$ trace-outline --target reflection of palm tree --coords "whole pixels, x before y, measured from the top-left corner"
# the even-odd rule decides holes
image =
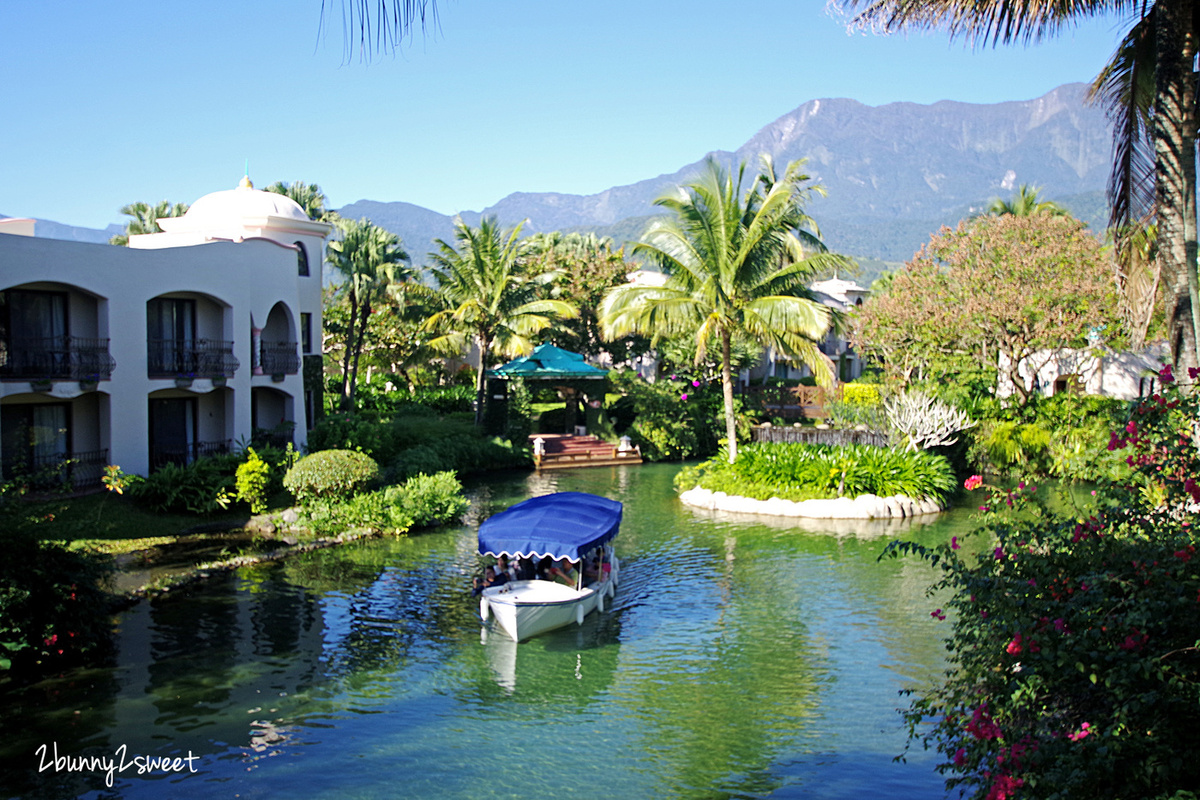
[[[807,364],[825,386],[833,381],[832,365],[816,344],[831,326],[830,310],[815,300],[805,286],[814,274],[846,265],[846,258],[826,253],[802,204],[810,190],[803,187],[809,177],[800,171],[803,162],[791,162],[779,177],[769,159],[764,159],[764,168],[742,195],[744,163],[735,177],[711,160],[698,180],[654,201],[674,213],[674,217],[654,222],[633,252],[658,263],[670,277],[664,286],[625,284],[607,294],[600,309],[602,328],[609,339],[635,333],[661,338],[679,335],[695,336],[697,362],[703,360],[709,346],[719,345],[729,461],[737,458],[731,363],[733,342],[741,336],[772,347]]]
[[[109,243],[114,245],[128,246],[130,236],[163,232],[157,223],[158,218],[183,216],[189,208],[188,204],[182,203],[173,204],[165,200],[152,206],[147,203],[141,201],[129,204],[120,209],[121,214],[132,217],[130,221],[126,223],[124,231],[110,238]]]
[[[1159,0],[1153,3],[1127,0],[1086,0],[1068,3],[1022,0],[839,0],[844,7],[862,10],[857,22],[887,30],[944,28],[954,35],[981,42],[1031,41],[1056,33],[1082,19],[1114,12],[1133,12],[1139,19],[1096,84],[1116,119],[1117,157],[1110,193],[1114,200],[1114,227],[1121,236],[1131,229],[1139,209],[1130,192],[1137,183],[1144,199],[1152,175],[1154,180],[1153,214],[1157,227],[1157,259],[1166,291],[1167,319],[1172,354],[1177,369],[1197,366],[1197,345],[1200,340],[1200,283],[1197,278],[1196,167],[1197,96],[1193,66],[1197,47],[1197,0]],[[1149,158],[1147,143],[1153,143],[1153,171],[1146,170]]]
[[[411,268],[399,266],[410,258],[402,248],[399,237],[363,219],[358,221],[340,219],[336,222],[342,237],[327,246],[327,262],[345,278],[338,290],[346,296],[349,306],[341,391],[344,405],[353,406],[359,362],[370,316],[379,305],[387,302],[390,287],[411,277]]]
[[[518,239],[522,225],[503,233],[494,218],[486,217],[476,229],[457,220],[455,224],[455,245],[436,239],[439,251],[429,255],[445,307],[431,315],[426,323],[429,328],[441,332],[429,345],[441,352],[459,354],[466,348],[468,337],[478,350],[476,385],[476,425],[481,423],[484,400],[484,378],[489,356],[494,352],[506,356],[527,355],[533,348],[531,337],[549,327],[556,318],[572,318],[578,314],[574,306],[564,301],[537,298],[538,277],[527,273],[524,259],[525,247]]]

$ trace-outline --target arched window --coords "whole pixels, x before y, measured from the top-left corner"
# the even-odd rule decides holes
[[[297,257],[298,263],[298,274],[301,276],[310,276],[310,271],[308,257],[306,249],[302,242],[297,241],[295,244],[298,249]]]

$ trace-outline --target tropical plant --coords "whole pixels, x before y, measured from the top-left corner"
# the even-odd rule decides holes
[[[1193,67],[1197,51],[1199,15],[1196,0],[1088,0],[1084,2],[1050,2],[1029,0],[839,0],[844,8],[861,10],[855,23],[889,32],[911,29],[946,29],[952,36],[985,43],[1030,42],[1062,31],[1081,19],[1114,12],[1134,14],[1137,21],[1096,83],[1096,92],[1105,102],[1113,118],[1116,156],[1109,192],[1113,202],[1112,228],[1121,236],[1153,223],[1157,226],[1157,260],[1164,285],[1168,337],[1176,369],[1197,367],[1197,346],[1200,341],[1200,285],[1197,274],[1196,173],[1197,96]]]
[[[817,342],[831,328],[832,311],[815,300],[806,285],[813,275],[849,263],[845,257],[827,253],[813,220],[804,211],[805,200],[822,187],[807,186],[802,161],[791,162],[779,176],[769,158],[763,157],[762,168],[743,195],[744,163],[733,176],[710,159],[703,174],[694,182],[654,201],[674,215],[652,224],[633,252],[656,263],[669,277],[664,286],[625,284],[608,293],[601,306],[601,324],[607,339],[641,332],[657,341],[675,335],[694,335],[698,363],[713,345],[719,348],[729,461],[737,459],[737,441],[730,352],[735,337],[744,336],[802,361],[828,386],[834,379],[832,364],[819,350]]]
[[[439,334],[428,343],[430,348],[454,355],[462,354],[470,342],[477,350],[475,419],[477,426],[482,421],[486,369],[492,353],[510,357],[529,353],[534,347],[531,337],[548,328],[557,320],[575,317],[578,310],[569,302],[538,297],[538,287],[549,280],[549,276],[534,274],[525,265],[525,247],[519,240],[521,224],[509,231],[502,231],[494,217],[485,217],[476,229],[459,220],[455,222],[455,246],[440,239],[435,241],[439,251],[429,254],[443,307],[426,320],[426,328]]]
[[[366,487],[379,477],[379,468],[375,460],[364,453],[346,450],[324,450],[302,457],[284,476],[284,485],[302,504],[322,499],[344,499]]]
[[[189,205],[184,203],[172,203],[164,200],[154,205],[139,201],[124,206],[119,210],[122,214],[133,218],[126,224],[123,232],[110,238],[109,243],[120,246],[128,246],[130,235],[137,235],[163,232],[157,223],[158,218],[183,216],[189,210]]]
[[[888,399],[884,404],[890,426],[899,434],[906,449],[914,450],[951,445],[957,443],[959,432],[972,428],[977,424],[964,412],[932,396],[917,391],[908,391]]]
[[[237,494],[238,499],[248,503],[251,507],[252,514],[260,514],[267,510],[267,492],[270,482],[270,467],[253,448],[247,448],[246,455],[246,461],[238,466],[235,475]]]
[[[1037,500],[1045,491],[1024,483],[1005,489],[991,487],[981,508],[983,524],[969,536],[929,547],[910,542],[892,542],[887,555],[918,554],[940,570],[941,578],[930,591],[950,600],[929,614],[952,625],[947,641],[951,667],[938,685],[918,690],[907,714],[911,738],[941,751],[948,787],[972,798],[1193,797],[1200,782],[1200,762],[1179,755],[1200,747],[1200,661],[1196,657],[1200,573],[1191,562],[1197,555],[1198,455],[1195,424],[1200,396],[1192,386],[1180,391],[1169,366],[1159,375],[1164,390],[1139,402],[1124,423],[1111,430],[1106,450],[1123,455],[1132,471],[1097,486],[1092,506],[1056,513]],[[982,479],[973,475],[964,486],[979,489]]]
[[[402,247],[399,237],[365,219],[356,221],[340,219],[336,223],[341,237],[327,245],[327,261],[343,278],[336,292],[345,298],[348,308],[342,369],[341,395],[343,406],[348,409],[352,408],[356,390],[359,362],[366,339],[367,326],[373,313],[381,306],[391,302],[389,291],[398,286],[411,286],[412,269],[402,264],[410,259]]]
[[[909,451],[863,445],[830,446],[793,443],[755,443],[744,448],[733,464],[717,456],[696,467],[683,470],[676,481],[676,488],[686,490],[695,487],[763,500],[777,497],[790,500],[825,499],[873,494],[882,497],[902,495],[916,499],[929,498],[943,500],[954,487],[954,474],[946,457],[926,451]]]
[[[1039,198],[1039,189],[1022,184],[1010,200],[1004,200],[999,198],[993,199],[986,209],[986,213],[995,216],[1011,215],[1018,216],[1026,216],[1038,213],[1048,213],[1060,216],[1066,216],[1070,213],[1061,205],[1052,201],[1044,201]]]

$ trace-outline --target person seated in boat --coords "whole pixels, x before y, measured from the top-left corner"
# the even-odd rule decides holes
[[[526,556],[518,559],[515,567],[517,580],[533,580],[538,577],[536,565],[531,557]]]
[[[601,575],[600,554],[597,552],[593,552],[585,559],[583,568],[584,584],[589,585],[600,580]]]
[[[574,588],[578,582],[579,574],[570,560],[564,557],[555,565],[551,567],[550,574],[551,579],[568,586]]]
[[[502,585],[508,581],[508,576],[504,573],[497,573],[495,566],[490,565],[486,567],[483,579],[476,577],[473,581],[472,595],[476,596],[482,593],[483,590],[492,586],[498,586]]]
[[[507,555],[501,554],[497,560],[496,571],[497,575],[502,574],[506,576],[506,580],[517,580],[517,575],[516,570],[509,562]]]
[[[544,556],[538,563],[536,570],[536,578],[540,580],[553,580],[552,570],[554,569],[554,564],[553,559],[549,556]]]

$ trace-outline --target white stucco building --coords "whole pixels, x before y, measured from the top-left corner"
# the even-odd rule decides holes
[[[200,197],[183,217],[159,220],[164,233],[131,237],[129,248],[34,238],[27,220],[0,221],[0,463],[6,475],[68,463],[59,473],[77,487],[97,483],[105,464],[118,464],[128,472],[144,474],[165,463],[184,463],[204,454],[228,450],[257,436],[304,445],[313,410],[320,407],[321,267],[328,224],[311,221],[300,206],[282,195],[255,190],[245,178],[240,187]],[[314,386],[304,385],[303,357],[316,359]]]
[[[1157,375],[1171,357],[1166,341],[1149,344],[1139,352],[1115,351],[1097,344],[1084,349],[1039,350],[1019,365],[1018,372],[1026,390],[1046,396],[1067,392],[1098,395],[1130,400],[1156,392]],[[1009,359],[1002,354],[998,360],[998,397],[1008,397],[1016,393],[1008,372]]]

